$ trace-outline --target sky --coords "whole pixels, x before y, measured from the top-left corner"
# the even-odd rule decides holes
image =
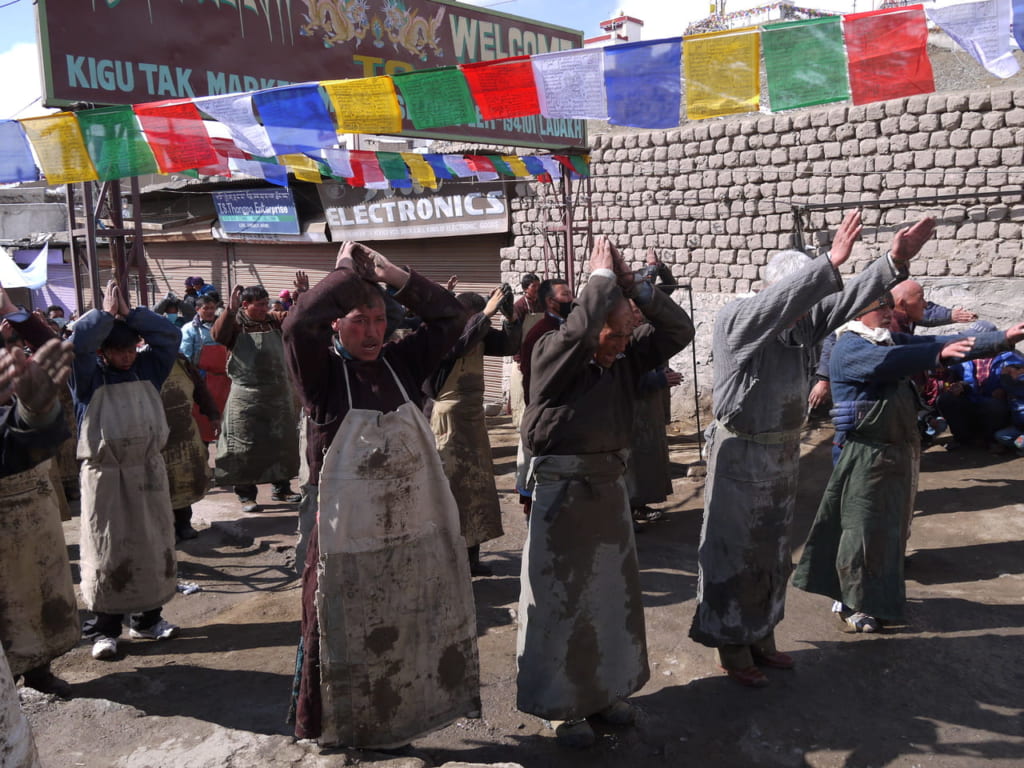
[[[681,35],[688,23],[708,15],[711,0],[612,0],[487,0],[473,0],[472,4],[492,8],[497,11],[583,31],[585,37],[595,36],[600,30],[600,22],[614,16],[620,7],[626,14],[644,21],[644,40]],[[0,0],[0,73],[5,73],[0,85],[0,119],[24,118],[48,112],[40,105],[41,83],[33,0]],[[839,12],[871,10],[874,0],[801,0],[800,5]],[[724,0],[726,13],[765,4],[770,0]]]

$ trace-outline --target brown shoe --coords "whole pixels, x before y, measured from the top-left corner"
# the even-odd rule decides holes
[[[769,654],[759,654],[755,648],[752,648],[752,654],[756,665],[785,670],[789,670],[795,668],[795,660],[788,654],[780,652],[776,652]]]
[[[765,674],[755,666],[751,666],[743,669],[733,669],[722,667],[730,678],[747,687],[756,688],[762,688],[768,686],[770,681]]]

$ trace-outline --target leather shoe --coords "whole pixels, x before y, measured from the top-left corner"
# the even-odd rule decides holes
[[[272,500],[292,503],[296,503],[300,502],[302,498],[300,494],[296,494],[289,490],[281,492],[273,492],[271,496]]]
[[[752,653],[755,664],[772,668],[784,670],[794,669],[795,665],[795,661],[789,654],[778,652],[767,654],[759,654],[756,649],[752,649]]]
[[[762,688],[769,685],[769,679],[755,665],[741,669],[734,669],[723,667],[722,668],[730,678],[747,687],[756,688]]]

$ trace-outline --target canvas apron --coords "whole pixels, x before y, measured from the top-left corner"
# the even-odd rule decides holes
[[[905,606],[904,549],[915,494],[920,448],[917,420],[918,401],[909,381],[888,388],[864,419],[849,433],[824,494],[794,577],[794,587],[836,599],[853,609],[890,622],[902,620]]]
[[[298,435],[298,412],[287,372],[281,333],[277,331],[240,333],[232,350],[227,369],[231,379],[231,389],[223,414],[221,434],[217,444],[215,482],[221,486],[257,484],[291,480],[297,475],[299,466]]]
[[[229,396],[231,381],[227,374],[228,349],[220,344],[207,344],[201,348],[197,366],[204,375],[204,383],[209,391],[219,412],[223,413]],[[193,415],[199,427],[200,435],[204,443],[213,442],[217,439],[213,432],[213,428],[208,418],[199,412],[198,405],[193,404]]]
[[[84,606],[95,612],[116,614],[144,612],[162,606],[172,599],[176,590],[175,539],[166,470],[161,452],[169,432],[159,394],[150,381],[139,380],[99,386],[88,405],[80,429],[78,457],[83,460],[81,475],[81,589]]]
[[[544,456],[534,458],[531,476],[533,503],[523,554],[519,611],[517,709],[545,718],[562,720],[589,716],[638,690],[649,678],[643,607],[631,516],[623,477],[626,451],[588,455]]]
[[[39,762],[30,726],[20,707],[18,693],[11,673],[8,667],[2,648],[0,648],[0,768],[39,768]]]
[[[459,511],[461,531],[469,548],[504,534],[483,407],[483,344],[479,343],[465,355],[457,360],[434,404],[430,421],[443,467]]]
[[[475,610],[464,540],[459,534],[457,509],[444,475],[428,423],[395,376],[406,402],[392,413],[352,408],[347,368],[344,368],[350,408],[325,456],[319,484],[319,583],[316,600],[320,631],[322,719],[321,743],[384,748],[403,744],[465,716],[479,716],[480,709]]]
[[[18,675],[47,663],[76,646],[80,638],[79,618],[56,492],[51,481],[53,461],[46,461],[27,471],[0,478],[0,636],[12,673]]]
[[[666,428],[666,411],[664,399],[669,390],[661,389],[637,396],[634,411],[630,456],[625,477],[631,505],[637,507],[648,504],[664,502],[672,493],[671,469]]]
[[[204,497],[209,481],[208,450],[201,438],[193,414],[195,384],[179,358],[175,363],[161,390],[161,396],[169,430],[168,438],[162,453],[167,470],[169,490],[172,510],[186,508]]]
[[[519,430],[525,409],[525,397],[523,377],[518,362],[515,362],[512,367],[509,386],[510,411],[512,418],[512,427]],[[521,336],[524,340],[535,324],[545,316],[544,312],[528,313],[523,319]]]

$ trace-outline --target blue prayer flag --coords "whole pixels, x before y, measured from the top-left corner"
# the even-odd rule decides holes
[[[678,126],[680,121],[681,89],[681,37],[609,46],[605,48],[605,83],[610,124],[651,128],[670,128]]]
[[[455,178],[452,172],[448,167],[445,162],[443,154],[424,154],[423,157],[431,167],[436,177],[440,179],[449,180]]]
[[[327,107],[318,84],[301,84],[257,92],[253,94],[253,101],[277,155],[288,154],[297,154],[337,145],[337,135],[334,122]]]
[[[1019,47],[1024,51],[1024,0],[1013,0],[1012,9],[1012,28],[1015,39]]]
[[[26,182],[40,180],[39,170],[34,161],[29,142],[20,123],[15,120],[0,121],[0,183]]]

